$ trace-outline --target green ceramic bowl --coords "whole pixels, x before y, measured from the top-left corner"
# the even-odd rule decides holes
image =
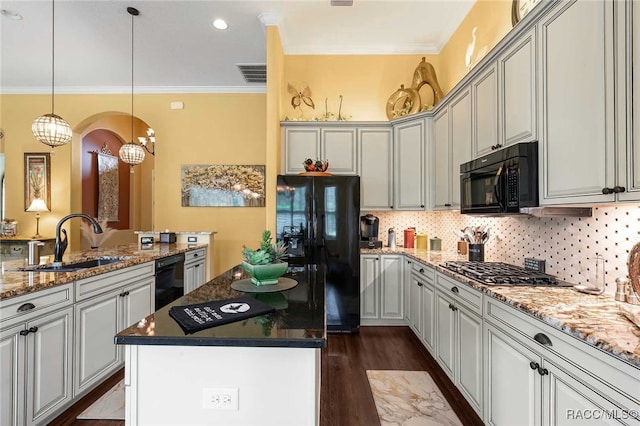
[[[251,281],[255,286],[274,285],[278,283],[278,278],[282,276],[287,270],[289,264],[285,262],[263,265],[252,265],[244,261],[243,260],[242,265],[244,270],[252,277]]]

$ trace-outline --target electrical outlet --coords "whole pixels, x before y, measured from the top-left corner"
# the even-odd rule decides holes
[[[239,390],[238,388],[203,388],[203,409],[226,410],[238,410],[239,408],[238,400]]]

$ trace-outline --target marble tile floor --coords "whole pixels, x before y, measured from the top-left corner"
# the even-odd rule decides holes
[[[433,426],[437,425],[462,426],[462,422],[458,418],[429,374],[425,371],[373,370],[366,370],[367,376],[373,395],[381,426]]]
[[[121,380],[97,400],[79,415],[78,414],[77,419],[84,420],[125,420],[125,392],[124,381]]]

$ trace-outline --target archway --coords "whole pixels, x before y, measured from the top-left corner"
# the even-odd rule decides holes
[[[105,233],[108,239],[100,242],[99,246],[104,248],[116,245],[136,242],[135,230],[153,230],[153,186],[154,156],[147,153],[143,163],[134,167],[130,173],[130,166],[122,162],[118,157],[118,152],[121,145],[131,139],[131,116],[117,112],[106,112],[89,117],[81,122],[74,130],[80,137],[80,141],[74,145],[73,151],[71,179],[81,183],[81,190],[71,194],[72,211],[81,211],[98,218],[99,180],[97,170],[97,156],[94,152],[102,149],[105,145],[112,154],[118,165],[118,187],[111,199],[117,199],[115,213],[110,215],[106,222],[111,231]],[[89,249],[93,243],[90,238],[82,238],[81,221],[73,224],[78,229],[71,234],[78,237],[72,243],[81,250]],[[133,125],[134,139],[145,134],[150,125],[134,116]]]

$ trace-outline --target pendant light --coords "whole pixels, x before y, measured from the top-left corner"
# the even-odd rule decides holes
[[[32,124],[32,133],[37,140],[53,148],[68,143],[72,138],[72,130],[68,122],[54,113],[55,61],[55,0],[52,0],[52,80],[51,113],[42,115],[36,118]]]
[[[134,132],[134,112],[133,108],[134,86],[134,17],[139,15],[139,11],[135,8],[128,6],[127,11],[131,16],[131,141],[122,145],[119,151],[119,156],[122,160],[124,162],[131,165],[131,171],[133,174],[133,166],[142,163],[145,157],[145,153],[142,147],[134,142],[133,134]]]

